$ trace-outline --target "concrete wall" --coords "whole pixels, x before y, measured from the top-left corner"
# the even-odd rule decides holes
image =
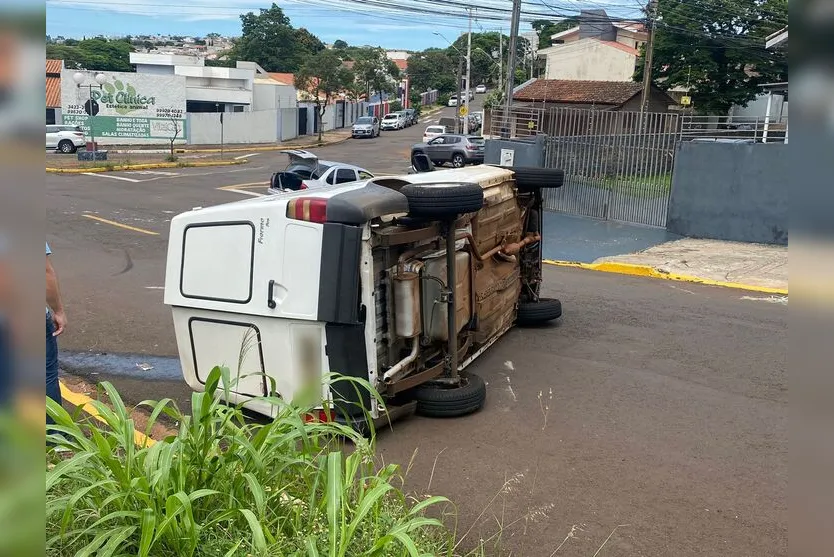
[[[546,48],[546,62],[545,79],[574,80],[623,81],[632,81],[637,56],[591,38]]]
[[[512,152],[512,166],[531,167],[544,168],[545,159],[546,135],[538,135],[525,140],[510,140],[488,139],[485,143],[485,164],[502,165],[501,155],[503,150]]]
[[[279,84],[273,81],[269,83],[265,83],[260,80],[256,80],[254,84],[252,111],[269,110],[283,108],[297,107],[297,94],[296,89],[292,86]]]
[[[683,142],[678,148],[674,169],[672,190],[668,213],[667,231],[685,236],[760,243],[788,244],[788,196],[794,181],[789,175],[788,146],[783,144],[740,144]]]
[[[268,111],[224,113],[223,134],[223,140],[224,144],[245,143],[271,143],[279,140],[279,111],[275,110]],[[188,143],[193,145],[206,144],[220,144],[221,138],[220,113],[188,113]]]

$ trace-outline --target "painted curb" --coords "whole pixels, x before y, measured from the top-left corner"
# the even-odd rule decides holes
[[[321,144],[317,143],[296,144],[255,147],[248,148],[240,147],[224,148],[222,152],[261,152],[278,151],[292,149],[305,149],[325,147],[333,145],[337,145],[351,139],[350,135],[346,137],[331,141],[323,141]],[[222,150],[216,147],[211,149],[184,149],[177,152],[184,153],[218,153]]]
[[[59,381],[62,398],[74,405],[79,407],[90,416],[103,423],[108,423],[100,414],[92,403],[93,399],[82,393],[78,393],[69,389],[63,381]],[[157,442],[138,430],[134,430],[134,442],[139,448],[149,447]]]
[[[788,295],[788,289],[751,285],[740,283],[720,281],[666,272],[647,265],[612,262],[587,263],[553,260],[543,260],[544,263],[555,266],[568,267],[611,273],[694,283],[711,286],[716,286],[771,294]]]
[[[160,163],[153,163],[129,165],[121,165],[110,167],[72,168],[53,168],[47,167],[45,172],[58,174],[63,173],[75,174],[109,172],[112,171],[147,170],[151,169],[168,168],[212,167],[215,166],[231,166],[249,163],[246,159],[232,161],[220,161],[212,162],[208,161],[183,163],[170,162]]]

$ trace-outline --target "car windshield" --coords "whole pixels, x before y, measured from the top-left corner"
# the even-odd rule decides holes
[[[388,114],[382,119],[387,120],[397,119],[398,118],[398,114]]]
[[[356,124],[363,125],[369,125],[373,123],[373,121],[371,117],[361,117],[356,120]]]
[[[303,179],[319,179],[331,167],[320,163],[316,166],[300,163],[293,163],[286,168],[286,172],[290,172],[299,176]]]

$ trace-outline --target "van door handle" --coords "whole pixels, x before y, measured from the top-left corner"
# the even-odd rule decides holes
[[[268,284],[268,289],[267,304],[270,309],[274,309],[278,306],[274,298],[274,294],[275,280],[270,280]]]

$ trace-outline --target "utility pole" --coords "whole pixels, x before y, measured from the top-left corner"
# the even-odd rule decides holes
[[[653,52],[655,32],[655,25],[657,6],[657,0],[650,0],[647,9],[647,18],[646,23],[648,35],[645,58],[643,84],[641,103],[641,113],[645,113],[648,108],[652,79],[651,80],[653,59]]]
[[[512,107],[512,95],[514,87],[514,78],[516,62],[517,38],[518,40],[521,5],[521,0],[513,0],[510,35],[508,58],[507,79],[505,86],[505,97],[504,120],[502,124],[502,138],[509,136],[510,115]]]
[[[498,87],[499,91],[503,89],[503,30],[499,30],[499,51],[498,62],[499,68],[498,83]]]
[[[469,14],[467,43],[466,66],[466,75],[465,108],[465,112],[463,123],[464,129],[463,133],[468,134],[469,132],[469,104],[471,83],[471,64],[472,16],[472,7],[468,8]]]
[[[458,117],[458,111],[461,105],[462,87],[462,75],[463,73],[464,59],[462,55],[459,60],[457,75],[457,99],[455,107],[455,123],[456,133],[460,133],[460,120]]]

